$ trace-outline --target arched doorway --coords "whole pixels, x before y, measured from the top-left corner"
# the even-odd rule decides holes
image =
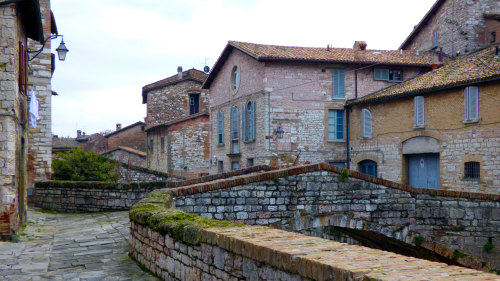
[[[377,177],[377,164],[375,161],[369,160],[364,160],[358,163],[358,170],[362,173]]]
[[[407,140],[402,144],[403,148],[403,154],[407,162],[408,172],[408,181],[409,185],[416,187],[436,189],[440,189],[440,143],[437,139],[430,137],[425,137],[419,136]]]

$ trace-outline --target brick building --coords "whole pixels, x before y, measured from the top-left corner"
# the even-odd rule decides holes
[[[345,145],[346,138],[344,106],[346,99],[361,97],[430,70],[431,65],[436,62],[436,58],[428,53],[408,51],[390,51],[368,50],[365,42],[356,42],[353,48],[313,48],[265,45],[230,41],[224,49],[202,88],[210,90],[211,148],[212,160],[211,173],[226,171],[255,165],[268,164],[290,165],[299,163],[327,161],[340,166],[345,165],[346,158]]]
[[[457,52],[461,55],[466,55],[490,45],[500,42],[500,2],[497,0],[463,0],[459,1],[451,0],[437,0],[428,12],[401,45],[399,49],[408,50],[417,50],[424,51],[433,50],[437,52],[442,48],[445,55],[452,56],[456,56]]]
[[[472,192],[500,193],[500,62],[494,46],[459,59],[452,60],[444,66],[410,80],[348,103],[350,135],[349,156],[351,169],[357,169],[362,172],[395,181],[419,187],[456,190]]]
[[[145,152],[146,150],[146,142],[145,123],[140,121],[122,128],[120,124],[116,124],[116,129],[115,131],[105,135],[105,137],[107,140],[107,151],[113,150],[121,146],[126,147]]]
[[[149,168],[168,173],[175,176],[188,177],[194,177],[204,174],[208,174],[210,165],[209,140],[210,127],[209,122],[208,108],[209,96],[208,91],[200,89],[202,84],[206,77],[205,73],[195,69],[184,71],[179,67],[177,74],[151,84],[144,86],[142,91],[143,101],[147,106],[146,128],[148,145],[147,154],[147,164]]]
[[[43,42],[44,40],[39,0],[25,0],[14,2],[10,1],[0,3],[0,27],[2,31],[0,35],[0,48],[1,72],[0,83],[1,87],[0,94],[0,238],[9,238],[19,230],[26,218],[26,202],[28,139],[28,65],[27,38]]]

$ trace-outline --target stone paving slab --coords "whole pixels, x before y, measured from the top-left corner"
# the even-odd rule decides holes
[[[79,281],[102,280],[116,281],[129,280],[159,280],[149,273],[142,271],[136,263],[128,257],[129,220],[127,211],[80,214],[46,213],[36,209],[30,209],[28,213],[28,224],[19,237],[19,242],[0,242],[0,280],[17,281],[27,280],[54,281],[64,280]]]

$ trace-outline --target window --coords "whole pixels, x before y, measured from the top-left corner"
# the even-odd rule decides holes
[[[247,166],[250,167],[254,166],[254,158],[248,158],[247,161]]]
[[[255,101],[251,101],[246,104],[244,102],[242,105],[242,139],[245,141],[254,141],[255,139]]]
[[[367,109],[363,109],[362,112],[362,133],[362,137],[367,138],[371,138],[372,136],[372,116],[371,112]]]
[[[330,160],[329,165],[331,165],[341,168],[345,168],[345,162],[341,161],[331,161]]]
[[[328,113],[328,141],[343,140],[344,138],[344,111],[342,110],[329,110]]]
[[[467,87],[465,90],[465,121],[474,121],[478,120],[478,87],[470,86],[472,87]]]
[[[232,153],[239,153],[238,141],[239,137],[238,126],[239,126],[238,109],[236,106],[233,106],[231,110],[231,129],[232,149]]]
[[[415,96],[414,99],[414,123],[415,127],[423,127],[425,124],[425,116],[424,101],[424,97],[422,96]]]
[[[495,43],[496,41],[496,32],[494,31],[492,32],[490,32],[490,43]]]
[[[218,171],[219,173],[223,173],[224,172],[224,168],[223,161],[218,161]]]
[[[438,32],[436,31],[434,31],[432,37],[432,45],[433,47],[437,47],[438,45]]]
[[[467,179],[476,180],[480,179],[480,164],[479,162],[475,162],[471,161],[473,162],[465,162],[464,165],[464,179]]]
[[[232,170],[235,171],[233,170],[238,170],[239,168],[239,161],[232,161],[231,166]]]
[[[375,68],[374,71],[374,80],[389,81],[402,81],[402,70],[398,70],[386,69]]]
[[[154,148],[153,150],[154,146],[154,143],[152,138],[150,141],[150,147],[149,145],[150,153],[153,154],[154,152]]]
[[[161,145],[160,143],[161,147],[161,153],[164,153],[165,151],[165,138],[163,137],[161,137]]]
[[[335,69],[331,72],[333,72],[333,98],[345,98],[345,70],[341,69]]]
[[[375,161],[369,160],[364,160],[360,162],[359,161],[358,167],[359,165],[359,171],[362,173],[373,176],[377,177],[377,164]]]
[[[240,70],[238,66],[234,66],[232,70],[231,77],[231,89],[235,92],[237,91],[239,86],[240,80]]]
[[[199,113],[199,102],[200,94],[189,94],[189,107],[190,115],[194,114]]]
[[[218,136],[218,143],[219,145],[223,145],[223,129],[224,131],[223,124],[223,113],[222,111],[218,111],[217,117],[217,121],[218,127],[217,126]]]

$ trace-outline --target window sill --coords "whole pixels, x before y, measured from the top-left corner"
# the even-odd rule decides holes
[[[331,100],[334,101],[344,101],[347,99],[344,97],[332,97]]]
[[[232,158],[241,157],[241,153],[230,153],[226,154],[228,157]]]
[[[361,136],[361,140],[368,140],[372,139],[372,136],[369,137]]]
[[[331,143],[344,143],[347,141],[343,140],[329,140],[326,142]]]
[[[469,182],[478,182],[478,183],[480,182],[480,178],[474,179],[476,178],[462,178],[462,181]]]
[[[255,143],[256,142],[255,138],[254,140],[247,141],[243,141],[243,143],[248,144]]]
[[[464,120],[463,123],[465,125],[474,125],[479,123],[479,119],[475,119],[477,120]]]
[[[421,125],[423,126],[415,126],[414,125],[413,130],[425,130],[425,125]]]
[[[217,147],[224,147],[226,145],[222,144],[217,144]]]

